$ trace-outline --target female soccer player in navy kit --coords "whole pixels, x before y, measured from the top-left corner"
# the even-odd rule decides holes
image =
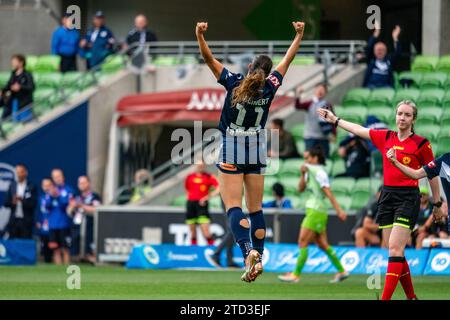
[[[369,129],[339,118],[330,111],[325,109],[318,109],[319,115],[328,122],[334,125],[365,139],[371,140],[383,156],[384,178],[383,188],[378,204],[377,221],[383,233],[383,240],[387,241],[389,249],[389,258],[382,300],[390,300],[399,280],[408,299],[416,299],[408,265],[404,255],[405,248],[418,217],[420,202],[420,195],[418,185],[418,181],[407,176],[401,171],[388,159],[386,152],[392,148],[397,149],[397,159],[411,168],[418,169],[434,160],[434,156],[428,140],[414,133],[414,123],[417,118],[417,108],[413,102],[406,100],[398,103],[396,110],[396,123],[398,131]],[[430,179],[434,202],[440,201],[439,181],[435,179]]]
[[[220,120],[219,128],[222,133],[222,141],[218,165],[220,192],[225,205],[231,228],[236,241],[241,249],[245,262],[245,271],[240,280],[248,282],[254,281],[262,272],[262,258],[266,228],[262,210],[262,205],[264,182],[264,172],[266,152],[265,148],[266,144],[264,130],[268,115],[270,105],[288,69],[298,50],[303,35],[304,27],[304,22],[292,22],[296,32],[295,37],[285,56],[272,73],[272,60],[266,55],[257,56],[249,66],[249,70],[246,76],[230,72],[214,57],[204,38],[204,34],[208,27],[208,22],[198,22],[196,28],[196,35],[202,57],[220,84],[225,87],[227,93]],[[245,187],[246,206],[250,214],[250,224],[242,210],[242,195]]]

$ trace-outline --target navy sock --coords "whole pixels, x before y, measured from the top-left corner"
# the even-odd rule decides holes
[[[250,231],[252,243],[253,248],[259,252],[262,256],[264,249],[264,244],[266,233],[266,226],[264,217],[263,212],[262,210],[256,212],[249,215],[250,216],[251,226]],[[258,233],[259,239],[257,236],[257,231]]]
[[[244,259],[247,257],[251,249],[251,245],[249,233],[249,228],[246,228],[240,224],[243,219],[248,221],[246,217],[241,208],[237,207],[233,207],[228,210],[227,214],[230,224],[231,229],[235,239],[239,246],[242,252]]]

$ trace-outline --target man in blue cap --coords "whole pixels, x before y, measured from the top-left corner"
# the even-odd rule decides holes
[[[70,17],[71,16],[67,14],[62,17],[61,26],[56,29],[53,34],[52,39],[51,46],[51,50],[53,55],[58,55],[61,57],[60,70],[62,72],[73,71],[77,71],[77,67],[76,58],[79,50],[80,34],[78,30],[76,30]]]
[[[97,11],[94,16],[93,21],[93,28],[89,29],[84,39],[80,42],[80,46],[82,49],[82,56],[86,59],[87,63],[87,68],[90,69],[102,63],[108,55],[112,54],[114,50],[114,46],[116,41],[112,32],[105,25],[105,19],[104,15],[102,11]]]

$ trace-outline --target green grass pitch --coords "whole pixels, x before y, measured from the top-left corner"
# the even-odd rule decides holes
[[[39,265],[30,267],[0,267],[0,299],[140,299],[211,300],[268,299],[266,300],[310,299],[375,300],[377,291],[381,294],[381,290],[369,290],[366,285],[368,276],[360,275],[353,275],[344,282],[337,284],[329,284],[332,275],[321,275],[305,274],[299,283],[292,284],[279,282],[275,273],[264,273],[256,282],[249,284],[240,281],[241,271],[223,271],[151,270],[128,270],[122,267],[103,267],[81,266],[81,290],[69,290],[66,286],[67,277],[66,268],[49,265]],[[427,276],[413,277],[417,295],[421,299],[450,299],[450,277]],[[399,285],[393,299],[404,300],[403,288]]]

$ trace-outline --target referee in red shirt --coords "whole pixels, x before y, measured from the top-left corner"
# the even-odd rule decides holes
[[[208,209],[208,198],[220,195],[219,194],[219,184],[217,179],[211,174],[207,172],[204,162],[202,162],[196,165],[196,171],[188,176],[185,181],[185,188],[187,195],[187,202],[186,223],[189,225],[191,233],[191,245],[197,245],[197,236],[196,229],[197,225],[200,225],[201,230],[209,245],[214,244],[209,230],[210,220]],[[212,187],[215,190],[210,194],[209,192]]]
[[[388,242],[389,254],[389,260],[383,292],[381,300],[390,300],[399,280],[408,299],[416,299],[407,261],[404,256],[404,249],[410,237],[418,216],[420,205],[420,194],[417,180],[412,179],[405,175],[389,161],[386,155],[387,151],[392,148],[397,151],[397,158],[410,168],[419,169],[434,160],[434,156],[428,140],[414,133],[414,124],[417,118],[417,108],[413,102],[404,99],[396,107],[396,123],[398,131],[369,129],[341,119],[325,108],[317,110],[321,117],[334,125],[365,139],[370,139],[383,156],[384,176],[384,182],[382,192],[378,204],[377,221],[383,233],[383,239]],[[435,204],[440,201],[440,192],[438,178],[432,178],[430,182]]]

